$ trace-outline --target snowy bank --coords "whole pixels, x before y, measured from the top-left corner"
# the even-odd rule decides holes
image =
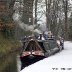
[[[58,53],[57,53],[54,55],[44,59],[45,60],[42,60],[29,66],[25,68],[21,71],[19,72],[72,72],[72,43],[68,41],[67,40],[64,44],[65,49],[62,51]]]

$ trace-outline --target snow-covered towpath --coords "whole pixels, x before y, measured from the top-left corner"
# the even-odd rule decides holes
[[[64,44],[65,49],[64,50],[60,52],[55,54],[56,55],[51,56],[40,61],[35,63],[36,64],[33,64],[25,68],[21,71],[19,72],[72,72],[72,42],[66,41]]]

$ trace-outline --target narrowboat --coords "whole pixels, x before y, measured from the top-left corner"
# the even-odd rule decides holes
[[[23,45],[22,51],[20,55],[20,58],[22,63],[22,67],[25,67],[33,63],[35,63],[35,62],[45,58],[56,53],[57,51],[58,53],[61,49],[60,50],[60,46],[57,42],[57,41],[54,36],[52,37],[47,38],[49,39],[44,39],[41,34],[39,38],[34,37],[36,36],[31,37],[33,36],[25,37],[24,37],[22,41]]]

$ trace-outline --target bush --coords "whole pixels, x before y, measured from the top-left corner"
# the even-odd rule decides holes
[[[15,34],[15,26],[12,25],[14,24],[5,24],[5,25],[1,31],[2,31],[4,37],[7,38],[14,38]]]

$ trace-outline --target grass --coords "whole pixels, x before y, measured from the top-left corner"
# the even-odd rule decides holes
[[[2,56],[7,54],[18,49],[21,45],[22,44],[18,41],[14,39],[8,39],[4,38],[0,33],[0,57],[2,57]]]

